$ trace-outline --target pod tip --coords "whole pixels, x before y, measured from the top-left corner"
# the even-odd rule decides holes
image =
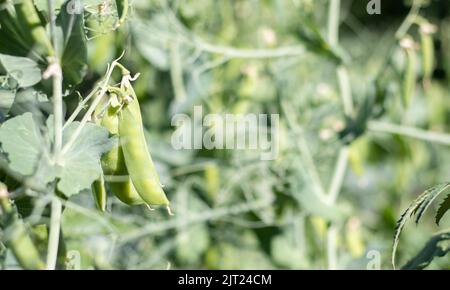
[[[171,216],[175,215],[174,214],[169,206],[166,207],[166,208],[169,215]]]

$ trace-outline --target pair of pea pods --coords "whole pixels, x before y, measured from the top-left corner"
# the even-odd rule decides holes
[[[106,194],[105,184],[114,195],[125,204],[132,205],[146,204],[148,206],[166,206],[168,210],[169,202],[163,190],[145,139],[139,103],[132,87],[126,83],[119,88],[113,87],[103,98],[98,106],[94,115],[95,122],[108,130],[112,136],[116,136],[119,140],[112,149],[103,155],[101,161],[103,173],[99,180],[95,181],[92,187],[97,207],[102,211],[106,211]]]

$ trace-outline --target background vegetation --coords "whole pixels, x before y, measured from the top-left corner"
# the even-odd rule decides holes
[[[66,119],[104,74],[109,63],[125,51],[122,63],[133,73],[141,73],[135,84],[151,152],[175,214],[170,218],[164,210],[150,211],[144,206],[128,206],[113,198],[108,199],[107,214],[97,211],[89,189],[73,195],[63,204],[62,229],[69,268],[163,269],[167,268],[200,269],[341,269],[392,268],[391,253],[396,222],[402,213],[422,191],[450,180],[450,94],[450,3],[444,0],[414,1],[381,1],[381,15],[368,15],[365,0],[259,0],[214,1],[210,0],[133,0],[125,25],[116,28],[117,10],[114,1],[85,0],[85,13],[75,23],[74,33],[67,37],[62,64],[64,76],[63,89]],[[171,145],[171,117],[178,113],[193,114],[193,105],[202,105],[205,113],[280,113],[278,159],[264,162],[252,150],[174,150]],[[33,82],[31,71],[13,87],[8,79],[15,74],[4,54],[33,58],[28,51],[14,50],[0,19],[0,60],[5,81],[0,92],[4,120],[28,112],[44,118],[51,113],[51,86],[48,80]],[[426,213],[418,227],[407,224],[402,234],[397,255],[398,265],[403,265],[423,248],[434,233],[449,226],[450,219],[445,215],[437,228],[432,214]],[[49,204],[48,195],[38,194],[31,208],[32,214],[24,217],[33,240],[42,254],[46,251],[47,233],[40,225],[49,219],[39,211]],[[421,269],[435,255],[444,257],[433,259],[428,269],[449,269],[449,235],[428,246],[412,267]],[[4,249],[0,255],[1,266],[7,269],[19,267],[11,251]],[[433,54],[424,51],[424,28],[432,24],[437,30],[431,33]],[[34,0],[44,20],[48,15],[45,1]],[[64,23],[60,1],[56,1],[58,20]],[[0,131],[0,143],[15,135],[11,132],[5,138]],[[38,69],[45,70],[45,60],[37,61]],[[416,63],[411,64],[411,55],[416,56]]]

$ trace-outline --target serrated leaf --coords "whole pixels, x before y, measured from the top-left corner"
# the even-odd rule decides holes
[[[426,210],[428,209],[431,204],[438,196],[449,188],[450,188],[450,183],[446,183],[448,184],[444,184],[438,185],[432,188],[429,193],[414,212],[415,218],[415,222],[417,225]]]
[[[10,76],[15,79],[18,83],[19,87],[29,87],[34,85],[38,83],[41,79],[41,72],[36,62],[26,57],[22,57],[3,54],[0,54],[0,61],[2,65]]]
[[[442,257],[447,254],[450,250],[450,230],[445,232],[439,233],[433,236],[416,256],[405,264],[402,268],[406,270],[417,269],[423,269],[428,266],[435,257]]]
[[[435,186],[427,190],[417,197],[413,202],[403,213],[397,222],[394,235],[394,242],[392,252],[392,264],[395,269],[395,258],[399,240],[400,235],[408,219],[415,216],[415,222],[418,223],[426,210],[435,199],[438,195],[450,188],[450,183],[443,183]]]
[[[435,217],[435,221],[438,226],[442,218],[445,214],[450,208],[450,194],[447,195],[447,196],[441,204],[440,204]]]
[[[40,158],[42,147],[43,149],[41,136],[38,128],[34,121],[31,113],[27,113],[15,117],[6,121],[0,128],[0,142],[3,150],[7,153],[11,169],[24,175],[31,175],[34,171]]]

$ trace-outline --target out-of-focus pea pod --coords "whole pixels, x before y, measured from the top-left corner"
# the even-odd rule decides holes
[[[206,189],[209,196],[214,201],[220,189],[220,170],[216,163],[209,163],[205,165],[205,172],[204,172],[206,184]]]
[[[145,140],[144,132],[139,104],[133,89],[129,83],[130,75],[123,75],[124,79],[122,83],[123,87],[124,95],[123,99],[124,103],[119,113],[119,128],[120,142],[122,146],[126,166],[133,184],[141,198],[150,206],[155,205],[162,205],[168,208],[169,202],[163,190],[157,173],[151,157],[149,153],[147,144]]]
[[[352,142],[349,148],[350,149],[349,154],[349,159],[350,165],[354,173],[358,176],[362,176],[364,172],[364,162],[368,155],[369,149],[369,142],[366,136],[362,136],[354,141],[355,142]]]
[[[3,234],[3,241],[7,248],[10,248],[20,266],[26,269],[45,269],[45,264],[41,259],[40,255],[28,234],[22,219],[19,218],[16,209],[11,204],[8,198],[8,192],[6,186],[0,182],[0,197],[1,219],[1,223],[4,227]]]
[[[355,258],[361,257],[364,253],[365,249],[364,241],[362,236],[361,227],[361,223],[359,219],[355,217],[351,217],[347,223],[346,228],[345,238],[348,249],[351,255]]]
[[[421,49],[422,53],[422,58],[423,74],[424,84],[427,84],[431,80],[434,69],[435,61],[434,49],[435,51],[434,45],[433,34],[437,32],[437,27],[427,22],[420,24]]]
[[[91,187],[96,207],[101,211],[104,212],[106,211],[107,195],[107,191],[106,193],[104,178],[103,174],[101,174],[100,178],[93,183]],[[99,116],[103,113],[102,112],[106,107],[107,103],[106,96],[104,96],[97,106],[94,112],[93,118],[95,123],[100,126],[101,120]]]
[[[116,27],[118,27],[122,25],[125,21],[128,13],[128,0],[116,0],[116,5],[119,19],[117,25],[116,23]]]
[[[93,185],[92,186],[92,190],[94,197],[95,203],[98,209],[104,212],[106,211],[107,193],[105,188],[104,177],[102,173],[99,180],[94,181]]]
[[[403,86],[402,99],[404,107],[407,109],[409,105],[414,94],[417,80],[417,65],[416,44],[411,37],[405,37],[400,41],[400,45],[404,50],[406,54],[406,62],[407,60],[405,71],[403,77]]]
[[[54,56],[54,50],[49,37],[46,32],[45,28],[42,24],[38,14],[32,0],[21,0],[15,7],[16,12],[19,19],[25,20],[26,24],[26,29],[30,30],[33,40],[38,47],[40,52],[46,52],[50,56]]]

